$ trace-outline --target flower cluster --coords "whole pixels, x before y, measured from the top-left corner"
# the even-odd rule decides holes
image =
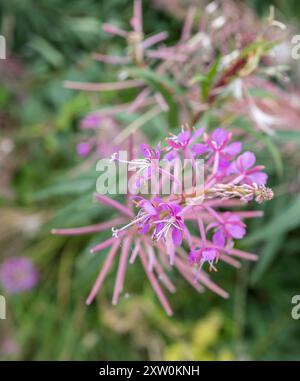
[[[175,287],[166,273],[170,267],[175,267],[187,281],[199,291],[205,286],[223,297],[228,297],[227,293],[211,280],[205,271],[206,263],[209,270],[217,270],[217,261],[223,262],[235,267],[240,267],[239,259],[256,260],[257,255],[234,248],[235,241],[244,237],[246,233],[245,219],[261,216],[261,212],[235,210],[245,203],[255,200],[260,203],[273,197],[272,189],[266,188],[267,175],[263,171],[263,166],[255,165],[255,155],[251,152],[242,152],[242,142],[233,141],[232,133],[220,128],[208,134],[201,129],[194,131],[185,124],[178,135],[171,135],[163,143],[154,148],[144,143],[141,148],[144,158],[128,160],[127,164],[137,167],[135,185],[138,189],[146,182],[156,182],[155,191],[151,196],[139,195],[129,195],[127,201],[124,205],[105,195],[95,194],[96,200],[118,211],[121,216],[102,224],[72,229],[54,229],[53,234],[84,234],[111,228],[113,233],[111,237],[90,250],[94,253],[110,247],[108,255],[87,301],[89,305],[95,297],[120,249],[119,264],[113,297],[113,304],[117,303],[124,284],[127,263],[133,263],[139,257],[156,294],[168,314],[173,313],[161,287],[162,283],[169,291],[174,292]],[[181,157],[182,165],[179,170],[184,172],[186,159],[195,170],[199,158],[203,164],[204,178],[202,183],[193,180],[194,175],[193,169],[188,175],[192,177],[191,188],[181,187],[181,175],[174,166],[174,171],[165,168],[161,163],[166,161],[171,163]],[[163,183],[170,181],[171,190],[169,194],[162,193]],[[112,161],[119,161],[119,154],[113,154]]]
[[[123,288],[127,265],[139,258],[154,290],[167,313],[173,313],[161,285],[165,286],[172,293],[176,289],[167,273],[172,266],[198,291],[203,292],[204,286],[223,297],[228,297],[228,293],[212,281],[206,271],[216,270],[225,263],[238,268],[240,264],[239,259],[256,260],[256,255],[235,248],[235,242],[246,235],[246,219],[262,216],[261,212],[239,210],[243,205],[252,201],[259,203],[273,198],[273,191],[266,187],[267,176],[262,165],[256,164],[256,158],[253,152],[242,150],[242,143],[234,138],[233,133],[220,127],[209,133],[203,128],[191,129],[189,125],[198,126],[206,110],[213,114],[215,106],[219,111],[214,114],[222,125],[228,114],[246,115],[261,132],[270,134],[280,120],[265,112],[260,101],[255,99],[250,90],[256,87],[269,90],[273,93],[280,91],[268,78],[268,73],[281,74],[274,65],[276,61],[270,54],[275,39],[286,28],[274,18],[274,10],[263,24],[251,14],[241,23],[244,8],[231,1],[222,2],[214,1],[203,8],[200,19],[196,8],[192,6],[187,11],[180,37],[173,45],[166,45],[167,34],[164,30],[148,37],[144,32],[141,0],[133,0],[134,8],[129,30],[121,29],[114,25],[103,23],[103,31],[126,40],[125,55],[115,56],[95,52],[92,57],[98,61],[121,67],[117,82],[92,83],[65,81],[66,88],[91,92],[131,90],[135,97],[127,103],[110,105],[92,112],[82,120],[80,126],[82,131],[90,130],[94,134],[77,145],[77,151],[80,156],[111,156],[111,162],[128,165],[129,172],[135,170],[128,183],[128,194],[126,202],[122,203],[106,195],[95,194],[97,201],[117,211],[120,215],[106,222],[94,225],[71,229],[54,229],[54,234],[71,235],[92,233],[112,229],[112,236],[90,250],[94,253],[109,248],[109,252],[93,288],[87,300],[88,305],[92,302],[105,279],[113,263],[119,254],[119,263],[113,295],[113,304],[117,303]],[[142,157],[137,157],[136,144],[146,140],[138,130],[160,115],[167,115],[170,128],[179,123],[186,123],[178,134],[170,133],[164,142],[152,147],[145,143],[140,145]],[[170,13],[180,11],[180,2],[155,1],[156,5],[165,7]],[[122,126],[117,116],[122,113],[137,116],[128,126]],[[127,159],[116,152],[124,147],[130,151]],[[267,75],[262,80],[257,69],[260,64],[260,71]],[[249,28],[255,21],[255,28]],[[144,190],[151,188],[150,194]]]

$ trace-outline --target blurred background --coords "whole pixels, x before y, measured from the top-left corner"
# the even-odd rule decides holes
[[[114,279],[111,273],[95,304],[86,308],[85,299],[103,259],[89,255],[89,247],[99,241],[99,237],[91,236],[65,238],[49,235],[53,226],[81,226],[109,216],[109,210],[99,210],[91,201],[95,183],[94,169],[82,170],[82,159],[75,153],[80,134],[79,122],[95,105],[126,102],[131,93],[107,92],[98,97],[63,89],[62,84],[65,79],[102,82],[114,77],[114,68],[90,59],[93,51],[117,53],[123,49],[123,41],[105,34],[100,27],[103,22],[110,22],[126,29],[132,13],[132,2],[128,0],[75,0],[67,2],[60,0],[0,0],[0,34],[6,37],[8,57],[0,62],[0,260],[2,279],[0,294],[7,298],[7,319],[0,321],[0,358],[19,360],[213,360],[253,359],[270,360],[300,360],[300,322],[291,318],[292,297],[300,293],[300,221],[299,176],[300,116],[291,135],[287,132],[281,139],[290,139],[297,148],[290,154],[283,149],[275,153],[278,168],[267,158],[267,165],[277,197],[265,207],[265,218],[251,222],[247,239],[242,244],[245,249],[260,254],[260,262],[253,264],[245,263],[240,271],[227,269],[218,275],[222,286],[232,294],[229,300],[223,300],[212,293],[198,294],[177,277],[177,293],[169,298],[175,312],[172,318],[167,317],[159,304],[139,266],[130,267],[125,291],[117,308],[110,305]],[[205,1],[144,1],[144,26],[146,33],[168,30],[170,41],[178,39],[182,23],[182,11],[191,3],[202,7]],[[277,18],[289,24],[296,30],[300,20],[300,1],[272,1],[278,10]],[[248,0],[249,11],[260,17],[268,16],[270,1]],[[28,278],[23,290],[16,290],[5,277],[22,276],[25,272]],[[299,86],[299,64],[293,62],[291,74],[294,86]]]

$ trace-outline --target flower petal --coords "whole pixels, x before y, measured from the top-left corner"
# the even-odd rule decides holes
[[[227,223],[226,226],[226,228],[232,237],[236,239],[240,239],[243,238],[246,233],[246,228],[239,224]]]
[[[140,147],[141,151],[145,158],[151,158],[151,147],[147,144],[141,144]]]
[[[267,181],[268,177],[268,175],[266,173],[262,172],[255,172],[247,176],[251,181],[259,186],[261,185],[265,185]]]
[[[198,143],[200,144],[195,144],[192,149],[192,151],[196,154],[201,155],[209,151],[208,145],[204,144]]]
[[[226,242],[225,236],[222,228],[219,228],[213,235],[212,240],[215,245],[223,247],[225,246],[225,242]]]
[[[224,144],[228,138],[229,134],[228,131],[225,130],[220,128],[217,128],[212,134],[212,140],[216,142],[218,146],[220,146]]]
[[[144,201],[142,204],[143,209],[149,214],[152,215],[156,215],[157,213],[157,211],[150,201]]]
[[[190,141],[190,143],[192,143],[196,140],[203,134],[204,130],[204,128],[202,127],[195,131]]]
[[[246,152],[239,156],[237,160],[237,165],[239,169],[243,172],[250,168],[255,164],[256,160],[255,154],[249,151],[246,151]]]
[[[145,234],[149,231],[150,227],[149,223],[147,223],[143,225],[140,231],[141,234]]]
[[[240,153],[240,152],[242,148],[242,143],[240,142],[234,142],[230,144],[223,149],[223,153],[225,153],[232,157],[233,157]]]
[[[172,240],[175,245],[180,246],[182,242],[183,236],[183,234],[182,230],[175,228],[173,228],[172,233]]]

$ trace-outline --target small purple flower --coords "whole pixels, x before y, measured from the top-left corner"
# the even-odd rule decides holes
[[[151,159],[159,160],[160,158],[161,151],[160,150],[160,145],[158,145],[156,151],[154,148],[147,144],[141,144],[141,146],[140,147],[143,154],[146,159],[153,160]]]
[[[228,144],[231,139],[232,135],[231,133],[221,128],[217,128],[210,137],[205,133],[204,138],[205,144],[194,144],[193,151],[195,154],[202,155],[206,153],[211,154],[211,160],[215,159],[215,172],[219,170],[223,171],[229,167],[231,161],[236,155],[240,153],[242,146],[241,142],[235,142]]]
[[[240,183],[244,183],[250,185],[254,183],[259,186],[266,184],[268,177],[266,173],[262,172],[265,166],[257,165],[259,166],[254,166],[256,159],[255,155],[252,152],[248,151],[242,154],[237,158],[235,162],[232,163],[230,169],[230,173],[234,174],[238,174],[237,178],[233,181],[235,184]]]
[[[189,156],[194,156],[193,148],[192,147],[193,143],[201,136],[204,130],[205,129],[201,128],[197,129],[192,135],[189,126],[185,125],[182,128],[181,132],[177,135],[171,134],[170,138],[165,139],[170,148],[165,158],[170,161],[177,157],[178,157],[178,150],[181,150],[186,153],[187,149],[189,153]],[[190,152],[191,147],[192,149]]]
[[[167,215],[162,219],[155,222],[157,225],[154,234],[154,239],[158,240],[161,238],[167,239],[168,234],[171,233],[172,242],[177,246],[181,245],[183,238],[184,228],[184,224],[183,219],[180,213],[182,209],[179,205],[175,204],[167,203],[164,202],[159,205],[163,214],[167,213]]]
[[[140,162],[138,163],[134,163],[133,166],[135,168],[137,164],[141,167],[140,168],[137,173],[135,177],[135,185],[138,190],[141,187],[143,183],[151,179],[152,176],[157,169],[158,167],[158,162],[160,158],[161,151],[160,150],[160,145],[157,146],[157,150],[147,144],[142,144],[140,147],[142,152],[144,156],[144,160],[140,160]]]
[[[233,239],[239,239],[243,238],[246,233],[246,228],[245,230],[246,225],[241,221],[240,217],[232,213],[225,213],[222,217],[222,222],[220,221],[210,224],[207,229],[216,228],[212,238],[214,244],[223,247],[227,244]]]
[[[150,225],[153,221],[158,219],[159,215],[160,207],[161,200],[160,199],[156,197],[151,200],[147,200],[142,198],[143,197],[137,197],[141,200],[138,203],[138,207],[140,207],[140,211],[137,216],[136,219],[136,224],[140,230],[140,233],[145,234],[150,230]]]
[[[7,338],[3,340],[0,346],[0,355],[3,356],[14,356],[18,354],[20,350],[20,349],[17,342],[12,338]]]
[[[210,265],[210,269],[214,269],[216,272],[216,269],[214,265],[215,262],[217,262],[220,254],[218,250],[214,248],[202,247],[204,248],[196,248],[191,250],[189,256],[189,262],[191,265],[195,264],[200,265],[200,269],[206,261]]]
[[[135,190],[137,190],[141,187],[143,183],[149,180],[156,171],[161,171],[159,164],[160,152],[161,154],[160,148],[160,144],[157,145],[157,149],[153,148],[147,144],[142,144],[140,147],[144,157],[143,159],[128,160],[124,160],[120,158],[118,152],[115,152],[111,157],[111,161],[115,161],[120,163],[124,163],[129,165],[129,171],[136,171],[133,177],[134,181],[133,185],[135,186]]]
[[[177,149],[184,149],[189,145],[190,141],[190,131],[188,128],[187,130],[183,130],[177,135],[173,135],[165,140],[167,141],[167,142],[170,147]]]
[[[38,275],[37,270],[33,263],[29,258],[25,257],[12,257],[3,262],[0,268],[0,281],[2,285],[7,292],[12,294],[21,292],[32,289],[36,284],[38,280]]]
[[[78,144],[76,148],[77,154],[82,157],[84,157],[88,156],[91,151],[91,144],[87,142],[82,142]]]
[[[80,123],[80,127],[83,129],[91,129],[99,127],[102,117],[98,115],[95,113],[90,113],[82,119]]]

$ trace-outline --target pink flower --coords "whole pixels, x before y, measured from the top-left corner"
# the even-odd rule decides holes
[[[158,165],[158,163],[160,156],[160,144],[158,144],[156,150],[147,144],[142,144],[140,147],[144,157],[143,159],[129,160],[124,160],[120,159],[118,153],[116,152],[111,156],[111,160],[130,165],[129,166],[129,170],[136,170],[136,173],[134,174],[135,184],[136,189],[138,189],[146,182],[151,179],[152,176],[157,172],[162,171]]]
[[[206,172],[206,177],[201,185],[196,184],[192,190],[181,188],[179,194],[170,192],[169,194],[160,193],[160,184],[166,179],[171,180],[171,189],[180,182],[182,173],[172,174],[162,167],[161,161],[172,152],[180,157],[179,150],[189,157],[196,138],[201,137],[201,131],[196,131],[192,137],[187,127],[167,142],[167,147],[158,146],[154,148],[146,144],[142,144],[141,149],[143,157],[124,160],[116,152],[112,159],[136,167],[138,178],[152,183],[155,171],[163,176],[158,182],[155,196],[128,196],[126,203],[122,204],[107,196],[96,194],[97,201],[118,211],[120,215],[107,222],[81,228],[53,230],[55,234],[74,235],[91,233],[111,228],[113,236],[93,247],[90,252],[94,253],[110,248],[108,254],[94,286],[87,300],[88,305],[94,299],[119,251],[119,263],[113,295],[113,304],[117,303],[123,288],[127,264],[132,263],[139,257],[150,283],[167,313],[171,315],[172,311],[158,280],[170,291],[174,293],[175,287],[165,271],[165,269],[173,265],[185,279],[199,291],[204,285],[223,297],[228,297],[227,292],[210,280],[204,271],[205,263],[211,269],[216,270],[216,263],[220,261],[235,267],[240,267],[239,259],[256,260],[256,255],[234,248],[234,240],[242,238],[246,232],[244,219],[260,216],[260,212],[250,211],[244,212],[240,211],[228,212],[231,206],[240,206],[242,201],[256,200],[260,202],[271,199],[273,195],[272,191],[264,186],[242,184],[237,186],[232,180],[232,176],[225,171],[219,176],[219,158],[230,160],[240,149],[240,144],[230,143],[231,134],[219,128],[209,137],[204,135],[204,143],[207,148],[208,155],[204,157]],[[250,169],[239,174],[241,182],[258,171],[256,166],[254,171],[249,174]],[[238,169],[244,168],[243,154],[236,160]],[[194,233],[187,221],[197,227],[199,233]],[[212,240],[206,234],[213,229]],[[137,213],[132,212],[135,205],[138,209]],[[226,212],[218,211],[221,206]],[[184,166],[179,170],[184,172]]]
[[[92,148],[90,143],[86,142],[82,142],[78,144],[76,148],[77,152],[78,155],[84,157],[88,156]]]
[[[138,212],[135,224],[139,227],[141,235],[142,234],[146,234],[150,229],[150,224],[154,222],[152,221],[157,221],[159,217],[160,207],[161,200],[159,198],[155,198],[151,200],[147,200],[142,198],[139,198],[140,200],[137,204],[140,209],[139,214]]]
[[[80,123],[80,127],[83,129],[91,129],[98,128],[102,118],[98,114],[94,113],[90,113],[82,119]]]
[[[12,257],[7,259],[1,264],[0,269],[0,281],[2,285],[7,292],[12,294],[21,292],[29,290],[33,288],[37,283],[38,279],[38,275],[37,270],[33,263],[29,258],[25,257]]]
[[[232,241],[232,239],[239,239],[243,238],[246,233],[245,224],[241,220],[239,216],[232,213],[226,213],[221,217],[220,217],[218,221],[209,225],[207,229],[215,228],[215,231],[212,238],[213,243],[219,246],[224,246]]]
[[[214,248],[213,248],[203,247],[205,248],[200,248],[192,249],[190,252],[189,257],[189,261],[191,265],[195,264],[200,265],[200,269],[206,261],[209,265],[210,269],[212,269],[216,270],[214,263],[217,262],[220,254],[218,250]]]
[[[183,151],[185,157],[190,157],[190,158],[194,156],[194,152],[193,147],[198,145],[194,143],[202,134],[204,130],[203,128],[200,128],[191,135],[191,130],[188,125],[183,125],[181,131],[178,135],[170,134],[171,136],[165,139],[168,145],[167,152],[165,157],[168,161],[178,157],[178,151],[181,150]]]
[[[165,242],[170,237],[172,241],[175,245],[181,245],[184,231],[184,225],[182,216],[180,215],[182,208],[176,204],[163,202],[160,198],[156,197],[150,200],[145,199],[141,197],[133,197],[138,200],[137,205],[140,209],[136,217],[132,222],[138,227],[141,234],[147,234],[152,228],[152,239],[156,241],[163,239]]]
[[[241,151],[242,146],[241,142],[235,142],[228,144],[231,139],[232,135],[231,133],[221,128],[217,128],[212,134],[210,138],[209,135],[205,134],[204,137],[205,144],[196,144],[193,148],[194,154],[202,155],[208,153],[211,161],[214,160],[214,170],[215,174],[218,170],[221,172],[228,168],[232,159]]]
[[[174,245],[180,246],[182,242],[183,238],[184,228],[184,224],[182,216],[180,214],[182,210],[180,206],[176,204],[166,203],[161,203],[160,206],[161,212],[164,214],[168,213],[163,219],[156,221],[155,220],[156,228],[153,236],[155,240],[160,240],[158,239],[162,238],[167,241],[169,235],[171,235],[171,238]]]
[[[166,139],[167,143],[173,148],[178,149],[183,149],[187,147],[190,142],[190,131],[189,129],[187,130],[183,130],[177,135],[173,135],[169,138]]]
[[[147,144],[141,144],[140,148],[145,158],[151,160],[159,160],[160,158],[161,153],[160,150],[160,145],[158,145],[156,150]]]
[[[254,166],[256,159],[255,155],[252,152],[248,151],[242,154],[237,158],[235,162],[233,162],[230,169],[230,173],[237,174],[239,175],[233,181],[235,184],[240,183],[244,183],[250,185],[255,184],[259,186],[265,185],[268,177],[266,173],[262,172],[262,169],[264,169],[264,166],[258,165],[259,166]]]

